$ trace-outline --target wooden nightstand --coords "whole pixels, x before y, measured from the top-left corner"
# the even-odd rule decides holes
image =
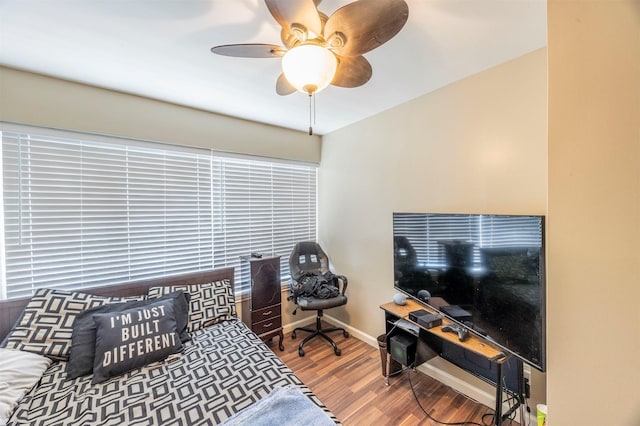
[[[283,333],[281,313],[281,292],[280,269],[280,256],[266,256],[261,258],[247,257],[241,258],[248,262],[250,267],[251,287],[251,329],[255,333],[263,340],[268,340],[279,335],[279,350],[284,351],[283,340]]]

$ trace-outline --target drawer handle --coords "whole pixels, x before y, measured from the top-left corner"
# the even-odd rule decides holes
[[[272,321],[271,323],[265,324],[264,323],[263,328],[267,328],[273,325]]]
[[[267,312],[263,312],[263,314],[261,315],[266,316],[271,315],[273,311],[269,311]]]

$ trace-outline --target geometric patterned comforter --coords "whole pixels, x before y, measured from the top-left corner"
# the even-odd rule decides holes
[[[116,426],[132,425],[147,426],[166,425],[215,425],[265,396],[275,387],[296,385],[335,421],[339,422],[317,398],[269,348],[239,320],[228,320],[192,333],[192,340],[184,345],[182,353],[172,358],[134,370],[100,384],[92,385],[90,375],[66,381],[66,362],[54,362],[44,374],[40,383],[22,400],[7,425],[81,425]]]

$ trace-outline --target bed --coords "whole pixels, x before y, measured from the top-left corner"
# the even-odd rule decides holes
[[[2,425],[3,378],[14,391],[19,387],[11,383],[28,382],[25,377],[13,377],[2,372],[3,364],[19,376],[31,373],[33,385],[25,390],[6,421],[7,425],[125,425],[297,424],[340,424],[333,414],[257,336],[237,318],[233,296],[233,268],[227,268],[72,292],[53,290],[38,291],[32,298],[0,302],[0,422]],[[23,366],[32,359],[37,366]]]

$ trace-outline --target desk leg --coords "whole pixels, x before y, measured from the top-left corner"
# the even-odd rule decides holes
[[[387,356],[384,361],[386,364],[384,369],[385,375],[385,385],[388,386],[389,386],[389,380],[391,365],[391,357],[389,356]]]
[[[385,362],[386,362],[384,373],[385,371],[385,385],[389,387],[389,377],[397,374],[402,371],[403,365],[395,360],[387,353]]]
[[[494,418],[495,420],[494,425],[499,426],[502,424],[502,402],[503,386],[502,384],[503,380],[502,367],[502,363],[496,363],[497,367],[497,376],[496,397],[496,401]]]

